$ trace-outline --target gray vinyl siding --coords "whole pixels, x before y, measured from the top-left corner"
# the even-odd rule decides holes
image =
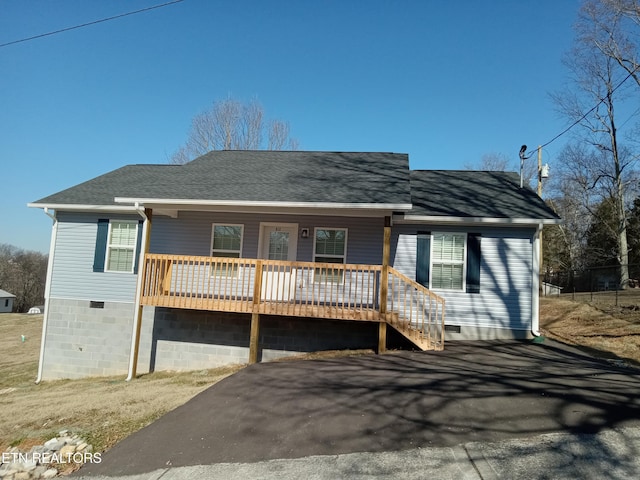
[[[213,223],[244,224],[243,258],[257,258],[260,222],[285,223],[297,223],[300,229],[309,228],[309,238],[298,238],[297,261],[313,261],[313,232],[315,227],[348,228],[347,263],[364,264],[381,264],[384,219],[376,218],[244,214],[200,212],[180,212],[178,219],[161,216],[153,217],[150,249],[151,253],[160,253],[209,256],[211,246],[211,229]],[[139,220],[140,216],[130,215],[74,213],[59,212],[58,217],[58,230],[55,251],[50,295],[54,298],[61,298],[116,302],[133,302],[135,298],[136,274],[116,272],[93,272],[93,267],[98,219],[103,218],[126,220]]]
[[[115,272],[93,272],[93,266],[96,243],[97,225],[98,218],[107,218],[125,220],[140,220],[138,215],[90,214],[59,212],[58,217],[58,223],[50,293],[51,297],[58,298],[90,300],[112,302],[134,302],[137,275],[131,273]]]
[[[416,233],[420,231],[446,231],[476,233],[482,234],[481,249],[480,294],[468,294],[464,292],[433,290],[446,299],[446,324],[465,326],[479,328],[492,328],[518,330],[528,330],[531,324],[532,312],[532,251],[534,230],[523,228],[473,228],[466,230],[458,228],[435,226],[413,226],[403,225],[394,227],[394,233],[392,239],[392,250],[395,254],[392,259],[393,267],[411,278],[415,280],[416,262]]]
[[[346,263],[380,265],[382,260],[382,252],[384,219],[378,218],[310,216],[249,214],[204,212],[180,212],[177,219],[160,216],[154,217],[152,226],[150,252],[154,253],[196,255],[209,256],[211,247],[211,231],[213,223],[232,224],[244,224],[244,235],[242,253],[242,258],[257,258],[260,227],[260,222],[281,223],[297,223],[299,229],[309,228],[309,238],[298,238],[297,249],[297,261],[313,261],[314,227],[339,228],[348,228],[348,234]]]

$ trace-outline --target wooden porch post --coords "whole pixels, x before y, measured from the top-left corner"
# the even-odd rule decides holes
[[[391,217],[386,216],[384,222],[384,235],[383,248],[382,265],[380,283],[380,319],[378,337],[378,353],[383,353],[386,351],[387,309],[388,287],[388,271],[390,259],[391,227]]]
[[[260,315],[257,313],[252,313],[251,320],[250,346],[249,353],[249,364],[253,364],[258,362],[259,342],[259,331]]]
[[[380,285],[380,311],[382,320],[386,321],[386,320],[388,289],[388,272],[390,257],[391,229],[391,217],[387,216],[384,222],[384,235],[383,252]]]
[[[136,296],[136,309],[134,321],[128,378],[125,380],[129,381],[135,377],[137,372],[137,366],[140,340],[143,306],[141,303],[142,292],[142,288],[145,272],[145,257],[149,249],[152,221],[152,209],[145,208],[144,213],[147,218],[145,222],[146,226],[144,238],[142,240],[142,250],[139,254],[137,287]]]
[[[262,275],[262,261],[257,259],[255,270],[253,301],[253,310],[251,318],[250,346],[249,351],[249,364],[257,363],[259,354],[259,325],[260,321],[259,308],[261,295]]]

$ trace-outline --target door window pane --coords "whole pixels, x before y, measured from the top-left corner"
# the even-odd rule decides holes
[[[271,231],[269,237],[269,241],[268,260],[287,260],[289,252],[289,232],[283,231]]]

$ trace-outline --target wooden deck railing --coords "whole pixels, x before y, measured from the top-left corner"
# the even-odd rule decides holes
[[[155,254],[146,254],[141,304],[177,308],[351,320],[386,321],[422,347],[435,348],[442,344],[443,325],[435,325],[444,321],[444,300],[390,267],[387,282],[387,313],[381,313],[380,300],[382,267],[378,265],[366,265],[323,263]]]
[[[390,267],[388,282],[388,307],[387,322],[417,344],[421,346],[426,350],[442,350],[444,346],[445,300],[422,285],[412,280],[403,274]]]

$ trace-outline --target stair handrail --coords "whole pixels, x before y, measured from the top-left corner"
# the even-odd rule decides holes
[[[418,341],[425,341],[428,349],[440,350],[444,349],[444,333],[446,300],[441,296],[433,292],[423,285],[410,278],[392,267],[388,268],[388,280],[390,284],[389,293],[387,322],[399,330],[403,331],[407,334],[414,335]],[[406,287],[402,292],[396,290],[394,278],[405,286],[412,290],[408,293]],[[428,311],[424,311],[428,304]]]

